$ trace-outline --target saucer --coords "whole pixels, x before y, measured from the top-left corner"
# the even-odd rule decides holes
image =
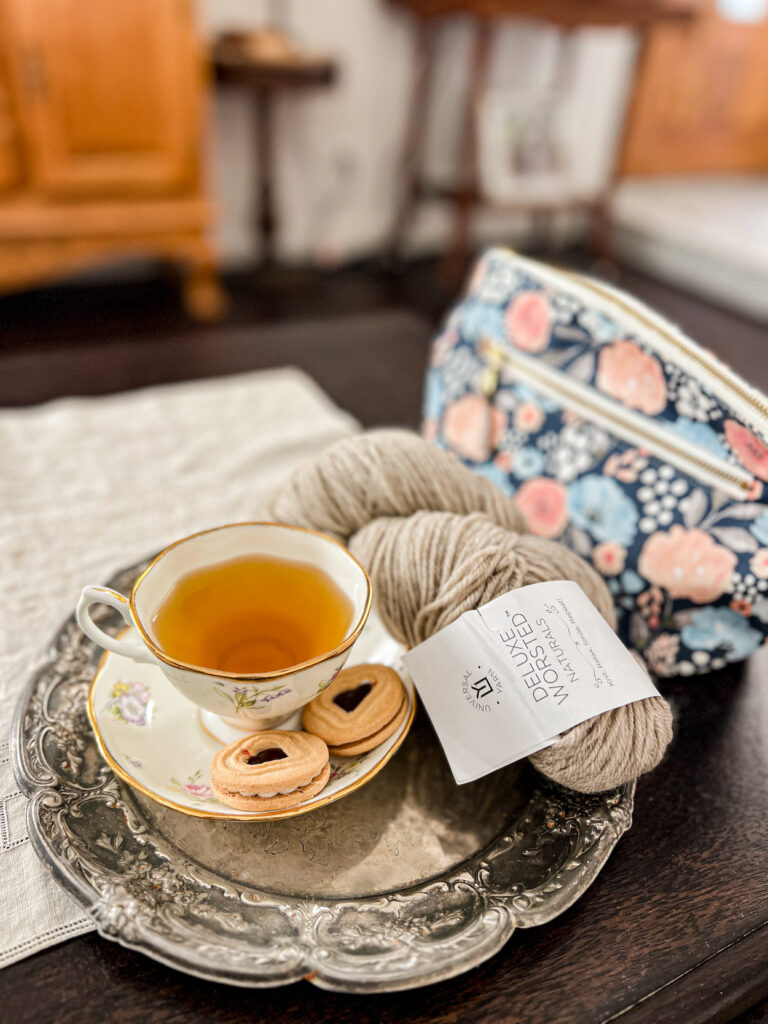
[[[88,715],[102,755],[115,773],[133,788],[164,805],[191,816],[235,820],[263,820],[285,818],[303,814],[346,796],[373,778],[396,752],[411,727],[416,709],[413,682],[400,660],[405,649],[388,634],[373,610],[346,664],[377,663],[389,665],[401,675],[408,701],[408,715],[398,731],[366,754],[346,758],[330,755],[330,781],[317,796],[284,810],[260,812],[240,811],[221,804],[212,794],[210,784],[210,761],[222,744],[201,724],[200,709],[185,698],[158,667],[106,651],[89,691]],[[300,709],[277,728],[301,729]]]

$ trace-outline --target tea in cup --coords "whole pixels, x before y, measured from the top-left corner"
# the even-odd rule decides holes
[[[204,531],[172,544],[158,555],[136,581],[129,597],[102,586],[85,586],[77,607],[77,620],[88,637],[106,649],[139,661],[156,664],[183,695],[201,708],[204,726],[225,742],[233,735],[221,723],[251,732],[279,724],[323,690],[342,668],[367,619],[371,604],[371,583],[364,569],[344,547],[323,534],[277,523],[239,523]],[[89,611],[95,603],[113,606],[139,635],[113,637],[102,630],[93,620]]]

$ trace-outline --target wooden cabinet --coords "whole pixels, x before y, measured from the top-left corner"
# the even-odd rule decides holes
[[[18,180],[20,174],[18,130],[11,107],[9,90],[2,66],[0,66],[0,195],[7,189],[11,188]]]
[[[213,211],[201,185],[200,143],[206,81],[204,57],[195,28],[191,0],[132,0],[116,3],[103,0],[0,0],[0,287],[15,287],[99,260],[130,255],[154,255],[181,264],[187,277],[185,296],[193,313],[213,317],[223,305],[208,235]]]
[[[707,1],[694,21],[686,25],[664,25],[652,29],[644,53],[622,158],[622,173],[638,175],[649,174],[763,172],[768,168],[768,16],[755,23],[740,23],[724,18],[714,0]]]

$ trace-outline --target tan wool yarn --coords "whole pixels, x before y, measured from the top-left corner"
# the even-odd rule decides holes
[[[343,440],[297,470],[271,499],[267,515],[277,521],[330,533],[347,544],[371,574],[378,611],[391,634],[409,647],[421,642],[463,614],[512,589],[542,581],[564,579],[576,581],[614,629],[615,615],[611,596],[601,577],[583,560],[562,545],[529,534],[516,504],[486,479],[470,472],[451,455],[404,430],[377,430]],[[672,737],[672,721],[669,706],[661,697],[636,702],[592,718],[566,732],[551,746],[533,755],[530,760],[545,776],[580,792],[598,792],[618,786],[656,767]]]
[[[386,516],[408,516],[422,509],[450,511],[460,514],[483,512],[500,525],[517,532],[525,532],[525,521],[517,506],[492,483],[462,467],[451,454],[427,443],[416,435],[402,429],[382,429],[347,438],[329,447],[310,463],[300,467],[272,497],[267,511],[271,520],[325,532],[346,543],[352,535],[373,520]]]

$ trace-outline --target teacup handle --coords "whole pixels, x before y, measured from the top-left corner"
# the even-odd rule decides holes
[[[121,594],[108,588],[97,586],[86,586],[83,590],[76,609],[76,618],[81,628],[90,639],[103,648],[140,662],[154,663],[155,659],[142,642],[135,639],[113,637],[102,630],[93,620],[90,613],[91,606],[95,604],[105,604],[117,610],[129,626],[134,626],[128,599]]]

